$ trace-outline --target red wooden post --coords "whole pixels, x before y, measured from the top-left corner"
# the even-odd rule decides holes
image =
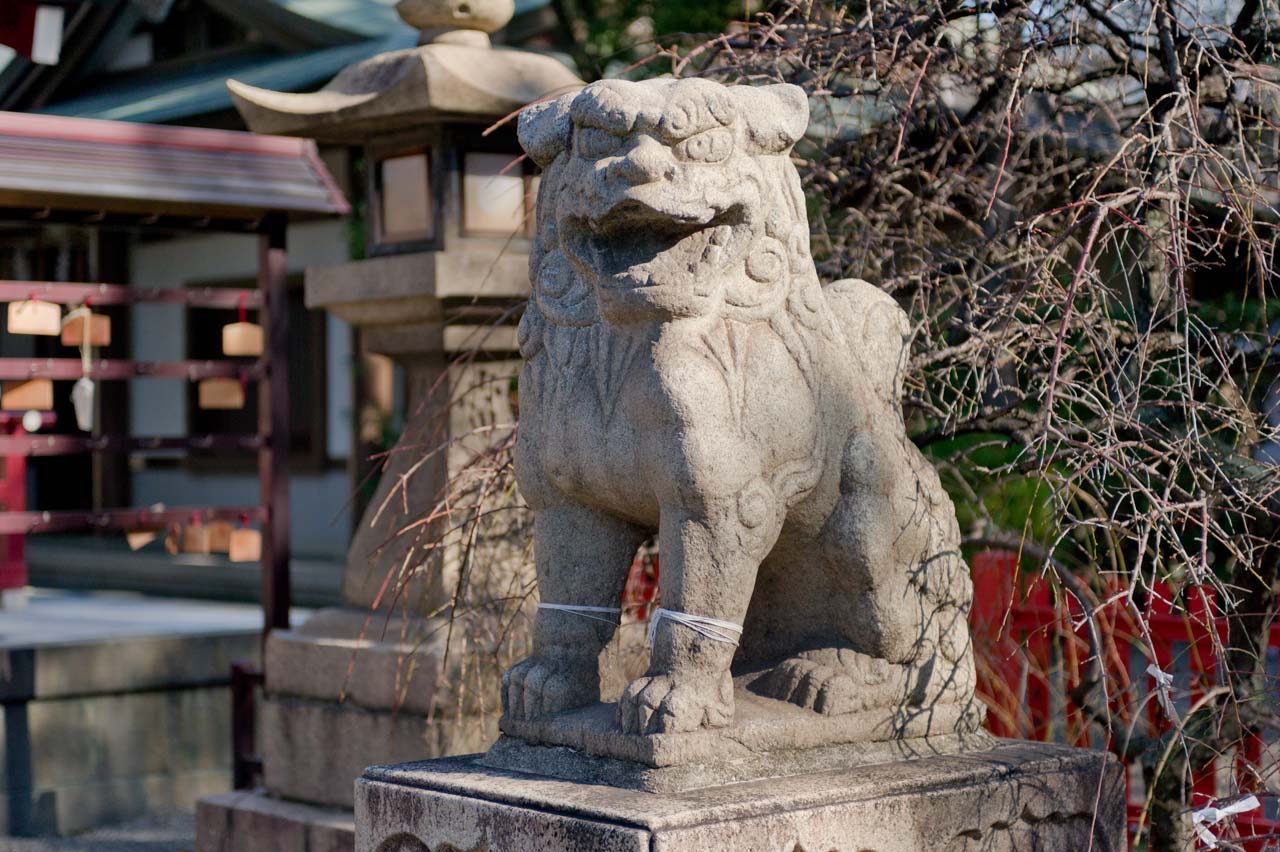
[[[260,688],[263,682],[262,672],[252,663],[241,661],[232,664],[231,679],[232,721],[233,788],[237,790],[252,789],[260,778],[263,764],[257,754],[255,715],[256,708],[255,689]]]
[[[259,285],[264,300],[265,353],[266,374],[260,385],[259,430],[263,437],[263,446],[259,453],[260,488],[265,515],[262,546],[262,602],[264,610],[264,635],[274,629],[288,629],[291,600],[290,577],[288,456],[290,447],[288,345],[288,315],[286,225],[284,218],[271,218],[260,237]]]
[[[21,534],[0,536],[0,591],[24,588],[28,582],[28,572],[25,560],[25,537]],[[26,455],[9,455],[4,458],[4,475],[0,487],[0,511],[26,511]],[[0,423],[0,431],[10,434],[20,435],[24,432],[19,416],[13,416]]]

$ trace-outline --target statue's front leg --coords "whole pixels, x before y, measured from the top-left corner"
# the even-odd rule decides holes
[[[675,616],[660,619],[654,628],[650,667],[646,675],[630,684],[618,703],[619,723],[625,732],[639,734],[680,732],[729,725],[733,716],[733,685],[730,671],[740,631],[753,592],[758,566],[775,542],[780,524],[772,497],[758,486],[730,499],[709,501],[699,512],[664,507],[660,521],[661,607]]]
[[[505,716],[526,720],[599,701],[599,655],[617,630],[622,589],[644,534],[631,524],[581,506],[564,504],[538,510],[534,521],[534,544],[540,602],[572,609],[538,608],[533,631],[533,654],[504,673],[502,686]]]

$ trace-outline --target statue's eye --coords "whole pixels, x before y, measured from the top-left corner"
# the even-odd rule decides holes
[[[683,160],[702,163],[718,163],[728,158],[734,149],[734,140],[732,132],[725,128],[716,128],[692,136],[676,145],[674,149],[677,157]]]
[[[617,153],[622,145],[623,139],[599,128],[583,127],[576,131],[576,151],[579,156],[590,159],[598,159]]]

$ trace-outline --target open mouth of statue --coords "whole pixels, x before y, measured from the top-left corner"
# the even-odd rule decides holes
[[[581,219],[565,224],[570,251],[597,273],[606,287],[635,289],[679,282],[717,268],[733,253],[735,239],[744,227],[744,218],[739,208],[732,208],[705,221],[685,220],[667,216],[653,216],[654,211],[639,205],[621,205],[595,225]]]

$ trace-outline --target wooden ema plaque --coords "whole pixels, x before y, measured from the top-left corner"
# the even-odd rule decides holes
[[[171,555],[176,556],[181,551],[182,537],[181,527],[176,524],[168,526],[164,541],[165,550]]]
[[[198,387],[198,404],[201,409],[214,410],[231,410],[245,408],[245,393],[244,388],[240,380],[232,378],[211,378],[200,381]]]
[[[89,345],[95,347],[104,347],[111,345],[111,322],[109,316],[98,314],[90,314],[88,318],[89,336]],[[70,319],[63,325],[61,333],[61,343],[66,346],[78,347],[84,344],[86,319],[83,314]]]
[[[231,537],[234,531],[233,525],[225,521],[212,521],[207,527],[209,534],[209,544],[210,552],[217,553],[229,553],[231,546]]]
[[[8,410],[27,410],[48,411],[54,408],[53,381],[48,379],[33,379],[25,381],[7,381],[0,385],[0,408]]]
[[[255,562],[261,559],[262,542],[260,532],[250,528],[241,528],[231,531],[229,546],[229,558],[231,562]]]
[[[224,326],[222,330],[222,347],[225,355],[235,357],[253,357],[262,356],[264,349],[264,338],[262,326],[243,321]]]
[[[187,553],[207,554],[211,552],[211,538],[209,526],[197,524],[190,524],[184,528],[182,546],[182,550]]]
[[[159,535],[159,530],[138,530],[125,533],[126,542],[131,550],[135,551],[139,550],[157,539]]]
[[[9,303],[7,317],[7,329],[9,333],[48,336],[59,336],[62,331],[62,312],[58,304],[33,300]]]

